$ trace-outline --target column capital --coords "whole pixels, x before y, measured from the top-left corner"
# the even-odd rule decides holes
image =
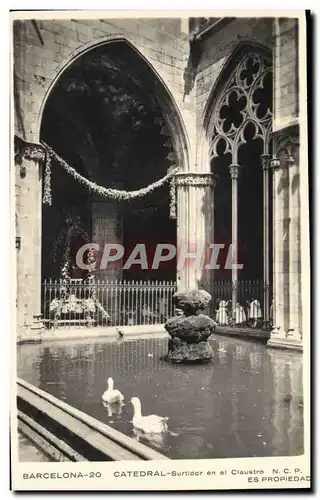
[[[269,154],[261,154],[260,156],[262,165],[262,169],[264,170],[268,170],[270,167],[271,159],[271,155]]]
[[[21,178],[24,178],[26,174],[26,169],[24,165],[22,165],[24,159],[34,162],[38,164],[44,163],[46,156],[46,150],[43,145],[34,143],[28,142],[16,135],[14,137],[14,156],[15,164],[20,166],[20,174]]]
[[[281,164],[281,163],[279,159],[275,157],[273,157],[270,161],[270,168],[273,170],[278,170],[280,168]]]
[[[281,168],[289,168],[294,165],[295,165],[296,161],[293,155],[287,153],[285,157],[285,164],[281,163],[280,159],[273,157],[270,161],[269,163],[272,170],[277,170]],[[263,166],[263,170],[267,169],[268,167],[263,165],[264,164],[262,159]]]
[[[202,173],[196,172],[184,172],[180,173],[178,172],[175,176],[176,186],[193,186],[197,187],[204,186],[210,186],[214,187],[216,182],[216,177],[213,173],[209,172]]]
[[[231,179],[233,179],[238,180],[240,172],[240,168],[241,168],[239,164],[232,164],[228,166],[230,167],[229,168]]]

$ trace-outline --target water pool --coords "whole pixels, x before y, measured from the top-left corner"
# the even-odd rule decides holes
[[[167,338],[144,338],[119,341],[98,339],[49,342],[41,344],[27,344],[18,346],[17,356],[18,376],[105,423],[174,459],[289,456],[303,454],[302,354],[267,348],[263,344],[216,335],[211,341],[214,351],[214,362],[208,365],[171,365],[160,359],[167,351]],[[169,433],[162,438],[149,440],[134,434],[132,427],[132,406],[128,402],[133,395],[141,398],[143,414],[153,413],[169,417]],[[115,385],[124,395],[127,403],[118,413],[112,413],[101,404],[101,395],[107,387],[108,376],[114,377]]]

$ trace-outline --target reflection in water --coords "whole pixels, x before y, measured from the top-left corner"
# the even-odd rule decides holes
[[[116,415],[120,416],[122,412],[122,408],[124,405],[124,404],[120,402],[118,403],[109,403],[102,401],[101,403],[107,411],[108,417],[113,417],[111,416]]]
[[[280,450],[285,454],[295,455],[295,444],[293,441],[297,433],[300,430],[303,417],[301,409],[303,400],[302,393],[302,368],[300,355],[295,353],[281,353],[273,350],[268,352],[268,355],[271,360],[271,366],[273,375],[274,407],[272,414],[272,423],[277,432],[275,432],[272,442],[274,447]],[[285,453],[287,448],[289,450]]]
[[[149,434],[144,433],[140,430],[135,428],[133,428],[132,433],[133,433],[132,437],[138,441],[142,440],[141,441],[148,444],[148,445],[161,450],[163,449],[165,442],[165,434]]]
[[[297,455],[303,453],[302,354],[268,349],[264,345],[234,338],[217,337],[211,340],[214,353],[214,363],[206,365],[170,365],[161,359],[167,351],[167,340],[151,338],[118,342],[98,339],[78,342],[68,341],[38,345],[22,345],[18,347],[18,376],[132,437],[162,452],[172,458],[211,458]],[[141,398],[145,414],[167,415],[170,432],[163,436],[150,436],[134,433],[132,424],[133,410],[129,402],[132,395]],[[125,398],[125,405],[102,406],[101,399],[108,377],[112,377]]]

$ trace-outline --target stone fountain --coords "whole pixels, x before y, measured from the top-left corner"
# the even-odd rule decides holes
[[[170,336],[167,359],[173,363],[201,363],[210,362],[213,356],[213,352],[208,340],[211,334],[215,332],[216,322],[204,313],[211,300],[211,295],[204,290],[191,290],[186,292],[178,292],[174,294],[173,299],[176,310],[176,315],[167,321],[164,325]]]

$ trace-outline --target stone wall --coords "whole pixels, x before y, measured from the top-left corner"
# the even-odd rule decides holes
[[[46,98],[61,72],[80,55],[89,49],[112,40],[125,40],[138,51],[163,84],[164,91],[172,101],[172,108],[166,110],[167,118],[176,136],[180,135],[174,129],[176,123],[174,113],[180,119],[181,127],[185,132],[185,143],[189,146],[189,150],[184,152],[187,159],[184,168],[194,164],[195,140],[195,111],[194,94],[184,96],[185,76],[189,50],[188,35],[180,19],[136,19],[99,20],[75,19],[66,21],[49,19],[14,21],[13,25],[14,43],[14,83],[15,105],[14,126],[16,134],[28,141],[38,143],[40,139],[41,120]],[[17,312],[18,330],[27,335],[33,321],[33,314],[40,312],[41,228],[41,166],[31,161],[25,161],[27,176],[22,179],[18,174],[16,180],[16,215],[21,237],[21,249],[17,251]],[[109,231],[114,232],[113,226]],[[159,91],[160,101],[162,96]]]
[[[184,75],[187,64],[189,49],[188,36],[181,32],[181,19],[129,19],[87,20],[83,19],[71,20],[37,20],[36,25],[30,20],[14,22],[14,51],[16,91],[20,106],[20,112],[16,113],[15,128],[18,134],[23,130],[26,140],[38,142],[41,123],[41,116],[46,97],[57,76],[79,55],[99,44],[123,38],[133,46],[153,68],[171,94],[181,116],[184,128],[189,130],[188,139],[192,158],[192,150],[195,146],[195,137],[192,137],[195,113],[194,94],[184,95]]]
[[[233,18],[224,26],[218,28],[209,35],[203,41],[203,45],[202,54],[197,67],[196,90],[197,112],[197,120],[200,127],[202,123],[202,115],[210,93],[218,78],[224,65],[229,57],[240,42],[244,42],[260,44],[272,51],[273,18]]]
[[[300,169],[306,165],[300,164],[299,97],[298,38],[298,19],[276,19],[275,24],[274,65],[274,112],[273,133],[274,155],[279,161],[273,173],[273,223],[275,236],[274,241],[274,270],[273,274],[275,305],[275,323],[269,345],[274,346],[280,345],[288,347],[300,348],[302,344],[302,317],[309,305],[302,300],[301,254],[302,250],[301,230],[302,224],[307,223],[300,214],[302,206],[300,193],[301,185],[300,181],[301,175]]]
[[[298,20],[293,18],[289,19],[279,19],[275,24],[275,70],[274,91],[275,95],[274,124],[274,130],[278,130],[291,124],[297,121],[299,112],[299,83],[298,78],[299,70],[298,37]]]
[[[41,252],[41,211],[38,210],[41,205],[41,180],[39,180],[39,170],[38,165],[33,161],[24,159],[23,163],[16,171],[16,204],[15,208],[16,218],[16,234],[20,239],[19,248],[16,249],[17,289],[17,299],[16,303],[17,309],[18,335],[22,335],[29,330],[33,323],[33,315],[40,312]],[[22,179],[20,174],[25,168],[25,175]]]

